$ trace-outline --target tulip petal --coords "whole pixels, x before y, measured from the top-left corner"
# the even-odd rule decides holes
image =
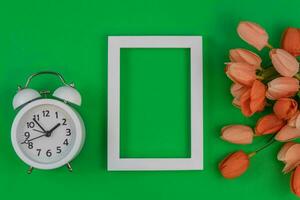
[[[288,142],[284,144],[280,150],[277,156],[277,159],[280,161],[286,162],[286,154],[289,148],[296,144],[297,143],[292,142]]]
[[[266,101],[265,99],[266,91],[266,86],[264,84],[257,80],[255,80],[251,89],[251,91],[250,98],[251,96],[250,108],[252,111],[253,112],[262,111],[264,109]]]
[[[292,192],[299,197],[300,197],[300,167],[298,167],[300,166],[296,167],[295,171],[292,173],[290,181],[290,187]]]
[[[269,134],[275,133],[281,129],[285,124],[284,120],[279,119],[273,112],[272,114],[271,114],[264,116],[258,120],[255,129],[255,133],[257,136]]]
[[[268,89],[266,95],[267,98],[271,100],[276,100],[282,98],[295,96],[294,95],[297,93],[299,89],[299,82],[297,79],[288,77],[279,77],[273,80],[268,83]]]
[[[248,86],[252,86],[253,83],[256,79],[256,67],[246,63],[239,63],[235,62],[237,63],[230,63],[226,66],[225,71],[226,74],[233,82],[238,83],[242,85]]]
[[[235,178],[241,176],[247,169],[249,165],[249,156],[242,151],[238,151],[229,155],[222,160],[219,165],[219,169],[223,177],[229,179]]]
[[[250,93],[251,91],[249,90],[243,94],[240,99],[240,102],[241,110],[244,116],[250,117],[251,116],[255,113],[253,112],[252,111],[250,107]]]
[[[227,126],[223,127],[221,133],[222,133],[221,136],[222,139],[231,143],[238,144],[248,144],[252,143],[253,137],[253,131],[250,127],[243,125],[229,125],[231,126]]]
[[[261,69],[261,67],[260,66],[262,61],[260,57],[256,54],[248,50],[239,48],[237,49],[231,49],[229,53],[230,54],[230,58],[231,62],[238,62],[247,63],[256,67],[256,69]]]
[[[251,22],[240,22],[238,26],[237,31],[240,37],[241,38],[249,44],[260,50],[266,46],[268,45],[268,41],[269,37],[265,30],[262,27],[255,23]]]
[[[273,107],[273,110],[277,117],[280,119],[288,120],[289,119],[295,115],[297,111],[298,105],[297,101],[293,99],[289,98],[282,98],[278,99]]]
[[[294,57],[289,53],[286,51],[282,49],[272,49],[269,54],[271,54],[270,55],[273,65],[277,72],[283,76],[289,77],[293,77],[299,70],[299,64],[295,57]]]
[[[284,161],[286,164],[284,168],[283,167],[283,172],[286,173],[290,172],[292,170],[298,165],[299,165],[300,161],[300,144],[296,143],[294,144],[292,144],[286,151],[284,157]]]
[[[299,56],[300,54],[300,30],[296,28],[288,27],[284,32],[282,37],[281,46],[282,48],[290,53],[294,56]]]
[[[277,141],[286,142],[300,137],[300,130],[289,126],[288,125],[284,126],[276,135],[275,138]]]

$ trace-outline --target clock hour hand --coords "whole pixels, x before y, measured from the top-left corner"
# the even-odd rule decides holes
[[[41,129],[44,133],[47,133],[47,131],[39,124],[35,118],[33,118],[33,120]]]
[[[61,125],[59,122],[58,124],[56,124],[53,128],[48,131],[47,130],[46,136],[49,137],[50,137],[53,131]]]

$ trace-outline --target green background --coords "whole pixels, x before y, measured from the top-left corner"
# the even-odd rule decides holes
[[[32,0],[20,1],[1,1],[0,6],[0,128],[0,198],[5,199],[93,199],[232,199],[297,199],[289,190],[289,176],[281,173],[283,165],[275,159],[281,144],[275,144],[252,159],[250,169],[240,179],[226,180],[221,177],[217,169],[218,162],[228,153],[240,149],[251,151],[264,144],[268,138],[257,138],[252,146],[236,146],[219,140],[220,129],[223,125],[234,123],[254,124],[259,115],[246,119],[231,103],[232,98],[229,93],[230,82],[223,73],[224,64],[228,59],[228,49],[238,47],[250,47],[238,38],[235,30],[239,20],[250,20],[261,24],[270,33],[270,44],[278,46],[281,33],[288,26],[300,27],[299,12],[299,1],[268,1],[254,0],[250,1],[218,0],[203,1],[195,0],[184,0],[115,1],[85,0],[80,1],[50,0]],[[204,171],[142,172],[106,172],[107,72],[107,35],[203,35],[204,70]],[[189,89],[188,51],[167,49],[159,50],[124,50],[122,52],[122,75],[121,122],[122,130],[121,153],[122,157],[189,157]],[[16,113],[10,106],[18,84],[24,84],[26,76],[41,70],[51,70],[61,72],[68,81],[74,81],[83,98],[83,105],[78,109],[84,119],[87,130],[87,138],[83,151],[72,163],[75,173],[70,173],[64,168],[51,171],[36,170],[30,175],[26,174],[27,166],[15,155],[10,142],[10,127]],[[45,77],[34,79],[33,88],[54,90],[60,83],[51,77]],[[264,50],[261,54],[265,58],[268,52]]]

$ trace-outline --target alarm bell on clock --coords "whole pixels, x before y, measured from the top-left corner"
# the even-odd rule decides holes
[[[19,110],[13,122],[11,130],[11,138],[14,149],[20,159],[30,166],[28,173],[31,173],[33,168],[48,170],[57,168],[66,165],[71,172],[72,170],[70,163],[79,153],[84,145],[85,135],[85,128],[83,120],[76,110],[72,106],[73,104],[79,106],[81,105],[81,94],[74,88],[74,84],[67,84],[60,73],[45,71],[30,75],[23,89],[21,86],[13,99],[13,108]],[[28,87],[31,80],[35,77],[44,74],[48,74],[58,76],[63,84],[63,85],[55,90],[52,95],[52,98],[45,97],[41,94],[49,94],[49,91],[37,91]]]

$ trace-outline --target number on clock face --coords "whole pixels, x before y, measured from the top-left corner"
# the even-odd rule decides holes
[[[56,162],[61,159],[70,152],[74,143],[75,137],[76,132],[74,123],[70,117],[65,111],[58,107],[53,105],[41,105],[33,108],[26,113],[22,118],[18,126],[18,134],[17,139],[21,149],[28,156],[32,159],[39,162],[43,163],[47,163]]]

